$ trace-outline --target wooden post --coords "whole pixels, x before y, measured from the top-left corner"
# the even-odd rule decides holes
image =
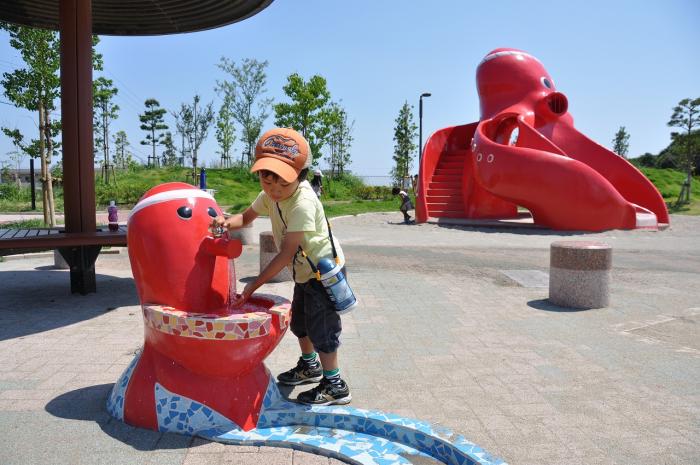
[[[67,232],[96,232],[95,188],[93,143],[92,88],[92,29],[91,0],[60,0],[59,12],[61,47],[61,105],[64,185],[64,212]],[[95,291],[94,258],[90,264],[88,259],[97,256],[87,250],[73,251],[74,257],[82,257],[71,265],[71,284],[72,292],[86,293]]]

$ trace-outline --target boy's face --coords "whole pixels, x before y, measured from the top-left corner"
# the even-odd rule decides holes
[[[261,187],[263,190],[273,201],[278,202],[286,199],[292,196],[296,190],[299,184],[298,179],[291,183],[287,182],[281,178],[272,175],[264,176],[260,173],[259,178]]]

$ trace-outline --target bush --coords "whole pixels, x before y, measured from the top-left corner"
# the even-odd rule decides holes
[[[646,153],[641,156],[635,159],[629,160],[634,164],[638,166],[651,167],[656,167],[657,157],[650,153]]]
[[[10,201],[20,202],[27,201],[31,201],[31,193],[29,187],[19,187],[14,183],[6,183],[0,184],[0,199]]]
[[[391,188],[384,186],[360,186],[353,190],[354,197],[361,200],[386,200],[392,198]]]
[[[350,174],[345,174],[342,176],[331,180],[328,178],[324,179],[324,191],[329,198],[334,199],[378,200],[385,200],[391,198],[391,188],[384,186],[369,186],[365,185],[361,178]]]

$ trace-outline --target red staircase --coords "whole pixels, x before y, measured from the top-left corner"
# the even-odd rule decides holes
[[[426,199],[428,217],[461,218],[465,216],[465,208],[462,190],[464,183],[463,179],[465,159],[468,152],[460,150],[459,151],[443,152],[441,155],[435,170],[427,186]]]

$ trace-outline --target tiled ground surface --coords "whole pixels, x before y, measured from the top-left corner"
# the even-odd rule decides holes
[[[344,344],[340,352],[343,375],[351,385],[354,407],[385,410],[447,426],[512,464],[690,465],[700,463],[700,320],[700,218],[674,217],[672,229],[659,233],[618,231],[585,235],[398,224],[400,213],[336,219],[333,224],[349,260],[349,277],[362,306],[344,317]],[[226,446],[196,439],[135,429],[110,419],[103,405],[110,388],[142,342],[142,324],[126,253],[102,256],[98,263],[98,294],[85,297],[68,295],[68,275],[51,269],[50,257],[0,262],[0,464],[324,464],[340,462],[290,450]],[[614,249],[611,307],[570,313],[547,303],[547,288],[521,286],[500,270],[547,270],[551,241],[582,238],[610,242]],[[286,369],[297,360],[296,341],[289,335],[266,361],[273,374]],[[257,271],[257,246],[247,246],[237,265],[238,276],[244,279]],[[263,291],[290,297],[290,283],[270,285]]]

